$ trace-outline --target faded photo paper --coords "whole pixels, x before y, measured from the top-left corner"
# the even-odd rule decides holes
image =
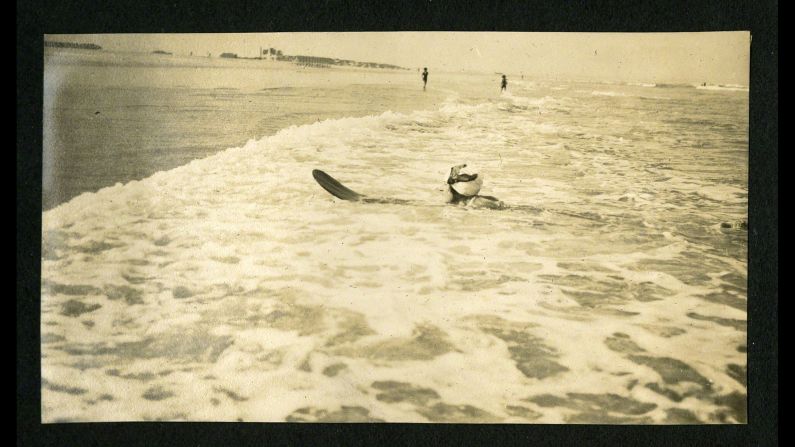
[[[136,421],[357,422],[663,424],[746,424],[748,134],[749,32],[645,34],[400,32],[392,33],[174,34],[45,35],[44,42],[43,186],[41,284],[41,406],[43,422]]]

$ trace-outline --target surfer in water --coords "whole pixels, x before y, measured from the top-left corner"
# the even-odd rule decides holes
[[[501,92],[507,90],[507,80],[506,75],[502,75],[501,88]]]
[[[447,202],[452,204],[478,208],[501,209],[508,208],[504,203],[495,197],[478,195],[483,183],[483,176],[476,173],[465,173],[461,171],[468,165],[464,164],[452,167],[446,183]],[[311,172],[314,179],[321,187],[334,196],[345,201],[372,203],[397,204],[411,204],[417,202],[410,200],[391,198],[383,198],[368,196],[353,191],[323,171],[315,169]]]
[[[427,90],[426,89],[427,82],[428,78],[428,71],[426,66],[423,70],[422,74],[423,86],[423,91]]]
[[[483,183],[483,176],[476,173],[472,174],[460,172],[468,165],[464,164],[452,167],[447,180],[448,190],[448,203],[459,204],[498,209],[504,208],[504,203],[495,197],[478,195]]]

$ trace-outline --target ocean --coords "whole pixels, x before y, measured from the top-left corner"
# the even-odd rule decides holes
[[[162,420],[241,421],[669,424],[688,423],[746,423],[748,132],[748,91],[737,87],[606,83],[508,78],[508,93],[499,93],[499,74],[431,73],[426,92],[416,72],[303,68],[286,64],[138,55],[110,58],[80,51],[51,53],[45,60],[44,170],[41,315],[43,422]],[[507,208],[492,210],[445,204],[445,181],[451,167],[463,163],[484,177],[482,193],[500,198]],[[328,195],[311,177],[320,168],[353,190],[374,197],[406,199],[410,204],[345,202]]]

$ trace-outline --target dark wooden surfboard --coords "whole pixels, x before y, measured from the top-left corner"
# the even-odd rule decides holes
[[[334,196],[343,200],[350,201],[358,201],[364,197],[364,196],[351,190],[343,185],[338,181],[323,171],[316,169],[312,171],[313,177],[321,187]]]

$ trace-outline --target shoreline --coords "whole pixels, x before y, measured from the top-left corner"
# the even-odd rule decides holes
[[[413,69],[400,69],[361,67],[344,65],[309,66],[291,62],[262,58],[225,58],[217,56],[211,57],[196,55],[146,53],[142,52],[124,51],[95,50],[74,48],[44,47],[45,64],[109,67],[174,68],[202,68],[264,70],[311,70],[318,73],[327,72],[388,74],[399,75],[414,75],[419,76],[420,72]],[[730,83],[707,83],[706,86],[699,82],[655,80],[608,80],[577,78],[562,78],[548,75],[536,76],[527,75],[523,77],[514,74],[508,82],[565,83],[635,86],[650,88],[695,88],[700,90],[749,92],[750,86]],[[493,72],[434,70],[431,75],[456,76],[492,77],[499,76]]]
[[[111,67],[192,68],[228,68],[259,69],[270,70],[303,68],[304,69],[349,71],[356,72],[362,71],[378,73],[413,73],[413,70],[405,70],[385,68],[376,68],[336,65],[320,67],[314,67],[306,66],[292,62],[269,59],[247,58],[228,58],[216,56],[209,56],[129,52],[68,48],[46,47],[44,51],[45,65],[52,64]]]

